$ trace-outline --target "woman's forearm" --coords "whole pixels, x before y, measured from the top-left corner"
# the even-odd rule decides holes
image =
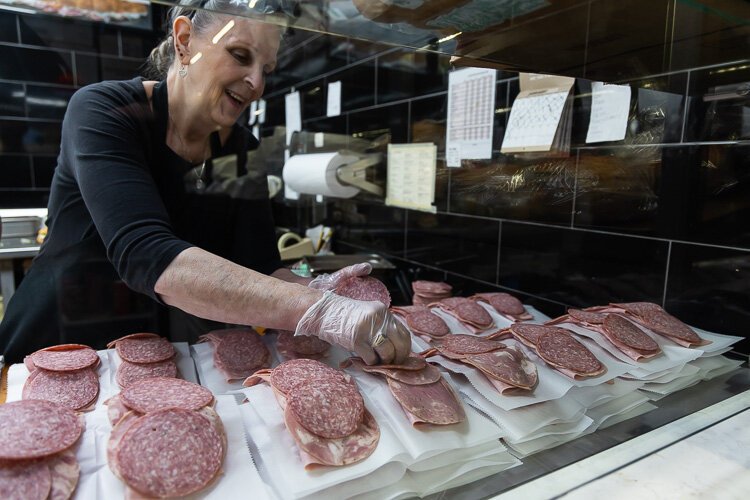
[[[322,292],[308,288],[301,284],[286,282],[248,269],[196,247],[192,247],[180,253],[158,278],[155,289],[164,302],[195,316],[227,323],[251,325],[288,330],[294,330],[299,320],[309,307],[322,297]]]

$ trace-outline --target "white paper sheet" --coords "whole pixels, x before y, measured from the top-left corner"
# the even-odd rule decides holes
[[[434,205],[435,197],[437,146],[432,143],[414,143],[410,144],[388,144],[387,177],[387,194],[385,202],[388,205],[435,213],[437,209]]]
[[[252,126],[256,123],[258,115],[257,110],[258,112],[258,101],[257,100],[251,102],[250,108],[248,116],[248,126]]]
[[[555,447],[578,438],[586,434],[593,433],[596,429],[596,425],[591,418],[584,416],[579,422],[570,424],[559,424],[556,429],[555,426],[550,426],[550,433],[536,439],[515,444],[507,443],[517,456],[525,457],[538,452]]]
[[[341,112],[341,81],[336,81],[328,84],[327,101],[327,116],[332,117],[339,116]]]
[[[629,85],[617,85],[598,82],[592,82],[592,97],[590,121],[586,139],[586,143],[623,140],[625,136],[630,106],[631,90]]]
[[[742,365],[743,361],[738,359],[732,359],[722,356],[711,356],[707,357],[702,357],[690,363],[692,365],[699,368],[699,374],[703,380],[708,380],[732,371]]]
[[[266,119],[266,103],[265,99],[262,98],[258,100],[258,107],[257,111],[258,115],[258,123],[260,124],[264,124]]]
[[[622,396],[591,409],[587,410],[586,415],[593,420],[598,427],[603,423],[612,417],[625,413],[640,405],[649,401],[649,398],[641,392],[636,391]]]
[[[501,148],[502,152],[527,149],[532,150],[549,150],[553,143],[561,118],[564,107],[570,92],[565,90],[558,92],[548,92],[517,98],[513,103]]]
[[[610,384],[601,384],[597,386],[583,387],[575,387],[569,391],[567,395],[575,400],[586,408],[592,408],[635,391],[643,386],[646,383],[642,381],[633,381],[617,378]]]
[[[450,161],[446,166],[453,167],[460,166],[460,159],[491,159],[492,151],[496,82],[496,73],[495,69],[475,68],[465,68],[449,73],[447,125],[446,130],[446,156]]]
[[[657,406],[648,402],[644,402],[636,406],[625,412],[606,418],[600,425],[598,429],[605,429],[619,423],[639,416],[649,412],[658,408]]]
[[[285,95],[285,116],[286,138],[286,145],[289,146],[291,142],[292,134],[297,131],[301,131],[302,127],[300,96],[299,92],[295,91]]]

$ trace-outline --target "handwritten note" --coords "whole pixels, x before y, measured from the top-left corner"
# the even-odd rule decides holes
[[[402,207],[435,213],[436,209],[434,205],[435,191],[437,146],[432,143],[414,143],[410,144],[388,144],[387,188],[386,205]]]
[[[285,115],[286,137],[286,145],[290,145],[292,134],[296,131],[300,131],[302,126],[301,114],[300,95],[298,91],[289,93],[285,97]]]
[[[341,81],[337,81],[328,84],[327,101],[327,116],[330,117],[339,116],[341,111]]]
[[[460,166],[460,159],[491,159],[495,102],[496,80],[496,71],[492,69],[476,68],[466,68],[449,73],[448,106],[446,141],[446,152],[450,151],[451,161],[448,166]],[[456,162],[456,152],[458,152],[458,162]]]
[[[616,85],[599,82],[592,82],[592,103],[589,128],[586,139],[586,143],[623,140],[626,133],[630,105],[631,91],[629,85]]]

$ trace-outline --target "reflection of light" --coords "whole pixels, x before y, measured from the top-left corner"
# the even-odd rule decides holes
[[[198,52],[197,54],[192,57],[189,64],[191,64],[191,65],[197,62],[202,56],[202,52]]]
[[[235,23],[234,20],[230,20],[214,37],[212,40],[213,44],[217,44],[221,39],[228,31],[232,29]]]
[[[448,41],[462,34],[462,32],[457,32],[457,33],[450,35],[438,40],[437,44],[443,43]]]
[[[254,8],[258,1],[259,0],[249,0],[248,4],[249,6],[249,8]]]
[[[11,93],[11,97],[15,97],[16,98],[20,97],[24,97],[25,93],[22,91],[14,91]]]
[[[309,95],[313,95],[320,91],[321,89],[320,87],[316,87],[310,91],[309,94]]]
[[[30,104],[35,104],[40,105],[60,107],[66,107],[68,103],[65,99],[43,98],[27,97],[26,102]]]
[[[26,14],[36,14],[36,11],[29,9],[21,8],[17,7],[13,7],[5,5],[0,5],[0,9],[14,12],[18,12]]]
[[[258,110],[254,112],[255,115],[259,115],[263,114],[265,110],[261,109]]]
[[[718,74],[730,72],[737,71],[750,68],[750,65],[744,65],[740,66],[733,66],[728,68],[724,68],[713,71],[711,71],[711,74]]]

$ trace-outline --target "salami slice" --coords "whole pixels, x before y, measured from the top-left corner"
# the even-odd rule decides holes
[[[425,385],[410,385],[388,378],[388,384],[391,392],[405,410],[416,418],[412,423],[428,423],[438,425],[450,425],[464,421],[466,417],[463,407],[454,391],[442,377],[439,381]]]
[[[606,370],[601,363],[587,348],[577,341],[568,333],[562,330],[563,333],[545,333],[538,338],[536,349],[539,356],[552,366],[559,369],[564,373],[574,378],[583,377],[590,377],[599,375]]]
[[[244,379],[257,370],[267,365],[270,353],[258,334],[248,329],[233,329],[221,332],[218,342],[214,342],[214,351],[213,358],[216,368],[223,372],[227,380]]]
[[[581,323],[593,325],[601,324],[604,322],[608,315],[604,313],[574,309],[571,308],[567,310],[569,316],[575,320]]]
[[[15,500],[44,500],[48,498],[52,484],[51,476],[49,467],[46,462],[0,462],[0,498]]]
[[[398,381],[406,384],[417,385],[430,384],[438,381],[442,376],[436,367],[426,363],[422,369],[416,370],[406,370],[390,368],[378,365],[368,366],[359,358],[354,357],[342,362],[342,367],[352,366],[364,372],[378,374]]]
[[[421,280],[417,280],[412,283],[412,288],[414,292],[424,293],[443,294],[450,294],[452,290],[452,286],[450,284],[443,282],[438,282]]]
[[[441,350],[446,350],[459,355],[470,354],[476,354],[493,351],[506,348],[505,344],[501,342],[473,336],[460,334],[447,335],[439,341],[439,346]]]
[[[37,369],[27,379],[24,385],[22,398],[28,400],[44,400],[53,402],[72,410],[79,410],[87,407],[97,399],[99,391],[99,383],[97,374],[91,369],[85,369],[72,372],[61,372],[42,370]]]
[[[147,378],[156,377],[166,377],[177,378],[177,365],[171,358],[165,361],[154,363],[137,364],[124,361],[121,363],[116,372],[116,381],[121,389],[125,388],[134,382]]]
[[[377,279],[369,276],[362,277],[358,276],[353,276],[342,281],[336,288],[335,293],[342,296],[357,300],[368,301],[377,301],[382,303],[389,307],[391,302],[391,297],[385,285]]]
[[[12,422],[13,425],[0,424],[0,460],[12,460],[31,459],[45,457],[62,451],[72,446],[79,438],[83,430],[83,420],[73,411],[51,402],[40,400],[23,400],[0,405],[0,423]]]
[[[159,335],[152,333],[133,333],[135,334],[130,334],[112,341],[107,344],[107,348],[111,349],[115,348],[117,343],[124,340],[135,339],[150,339],[159,338]]]
[[[406,324],[411,330],[418,334],[425,334],[432,337],[442,337],[450,333],[450,329],[443,319],[432,313],[428,308],[406,315]]]
[[[322,363],[318,361],[307,359],[297,359],[284,362],[273,369],[270,374],[270,384],[284,395],[288,394],[296,385],[306,381],[315,380],[336,380],[349,383],[352,383],[350,377],[342,372]]]
[[[86,346],[75,344],[68,344],[66,345],[54,346],[37,351],[29,356],[34,367],[50,371],[74,371],[96,366],[100,361],[96,351]]]
[[[297,421],[309,431],[316,435],[331,439],[342,438],[354,432],[362,421],[364,409],[364,401],[355,385],[335,380],[314,380],[296,385],[287,395],[287,411],[292,411]]]
[[[603,322],[603,329],[606,335],[613,343],[620,344],[645,354],[660,350],[659,346],[654,340],[632,323],[623,317],[616,314],[609,314]]]
[[[49,497],[50,500],[66,500],[72,497],[78,483],[80,472],[80,467],[74,453],[69,449],[49,459],[48,464],[52,480],[51,489]]]
[[[165,338],[156,336],[152,338],[151,334],[136,334],[116,341],[116,350],[121,359],[133,363],[154,363],[164,361],[175,357],[175,350],[171,343]],[[135,336],[136,335],[149,335],[145,337]]]
[[[197,384],[180,379],[163,377],[155,377],[134,382],[121,391],[120,396],[123,404],[129,408],[140,413],[145,414],[167,408],[177,408],[185,410],[197,410],[212,403],[213,397],[211,391]]]
[[[647,328],[658,334],[666,337],[681,345],[688,347],[696,345],[705,345],[711,342],[703,339],[692,329],[677,318],[669,314],[660,306],[656,304],[647,302],[635,302],[631,303],[611,304],[613,306],[621,308],[637,321]]]
[[[525,323],[516,323],[510,326],[511,333],[520,341],[530,347],[535,348],[539,337],[545,334],[550,333],[555,334],[555,333],[567,335],[568,334],[566,330],[556,327]]]
[[[507,293],[501,292],[496,292],[492,293],[479,293],[470,298],[485,302],[489,304],[500,313],[511,315],[522,315],[527,314],[523,305],[519,299]]]
[[[221,436],[206,418],[195,412],[176,408],[168,408],[145,415],[137,419],[124,434],[115,452],[118,470],[122,479],[128,486],[142,495],[154,497],[169,497],[184,496],[200,490],[209,484],[218,473],[222,464],[224,453]]]
[[[278,334],[277,340],[277,344],[280,348],[304,355],[312,355],[321,354],[325,352],[330,348],[331,344],[313,336],[296,336],[291,332],[283,331]]]

